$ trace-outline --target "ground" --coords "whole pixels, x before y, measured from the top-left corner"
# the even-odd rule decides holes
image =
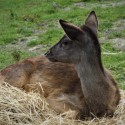
[[[1,0],[0,3],[0,70],[7,66],[19,60],[33,56],[40,55],[44,53],[48,48],[58,42],[63,35],[64,34],[58,22],[59,19],[63,19],[71,22],[77,25],[82,25],[84,22],[86,17],[90,11],[94,10],[98,16],[99,22],[99,32],[98,34],[101,45],[102,51],[102,60],[105,67],[112,71],[113,74],[122,89],[125,89],[125,31],[125,0],[113,0],[109,1],[103,0],[97,1],[99,0],[71,0],[67,1],[61,0],[52,0],[54,1],[48,0],[17,0],[19,1],[11,0]]]

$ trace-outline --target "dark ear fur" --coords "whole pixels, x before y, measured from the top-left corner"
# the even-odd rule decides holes
[[[95,34],[97,34],[98,28],[98,20],[95,12],[93,11],[91,12],[90,13],[85,22],[85,25],[92,29],[93,30]]]
[[[72,24],[60,19],[59,22],[67,36],[72,40],[77,40],[78,35],[82,33],[83,31],[78,27]]]

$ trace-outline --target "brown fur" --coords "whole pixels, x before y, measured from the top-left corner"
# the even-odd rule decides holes
[[[50,106],[51,107],[56,111],[59,113],[62,113],[67,111],[71,109],[74,110],[78,110],[84,105],[83,96],[80,85],[80,81],[75,70],[73,65],[66,64],[62,63],[54,63],[49,61],[46,57],[42,56],[37,56],[39,57],[33,57],[9,66],[1,71],[0,73],[0,77],[1,81],[4,81],[12,85],[13,86],[20,88],[22,88],[27,91],[38,91],[45,96]]]

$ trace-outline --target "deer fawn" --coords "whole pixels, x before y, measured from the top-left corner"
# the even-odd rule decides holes
[[[82,92],[84,96],[83,100],[84,104],[82,107],[82,111],[80,112],[80,116],[91,116],[92,114],[96,116],[113,115],[114,112],[119,101],[120,96],[119,94],[119,90],[116,83],[112,79],[106,72],[103,67],[101,60],[101,51],[99,42],[97,37],[97,33],[98,23],[96,15],[94,11],[92,11],[86,20],[84,25],[80,28],[74,25],[63,20],[59,20],[61,26],[66,34],[66,36],[65,36],[45,54],[48,59],[53,62],[61,62],[65,63],[74,64],[77,72],[80,79],[81,84]]]
[[[47,58],[43,56],[41,56],[30,58],[9,66],[4,69],[0,72],[0,80],[2,84],[2,80],[3,81],[7,82],[13,86],[20,88],[22,88],[26,91],[39,91],[45,97],[51,108],[53,108],[57,113],[62,113],[70,111],[68,114],[68,117],[75,118],[81,118],[86,116],[90,116],[90,112],[94,113],[95,115],[109,113],[114,111],[120,99],[119,90],[116,83],[112,77],[108,72],[103,69],[101,62],[100,49],[97,37],[96,35],[97,31],[97,19],[95,13],[92,11],[86,20],[85,25],[79,28],[68,23],[64,21],[60,20],[60,23],[64,29],[67,35],[63,36],[59,43],[49,50],[51,51],[46,53]],[[75,66],[77,70],[76,73]],[[72,63],[74,64],[67,64]],[[78,76],[77,74],[78,71]]]

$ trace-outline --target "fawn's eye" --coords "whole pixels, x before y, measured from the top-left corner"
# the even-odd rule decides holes
[[[62,43],[62,47],[66,46],[70,43],[67,41],[66,41]]]

